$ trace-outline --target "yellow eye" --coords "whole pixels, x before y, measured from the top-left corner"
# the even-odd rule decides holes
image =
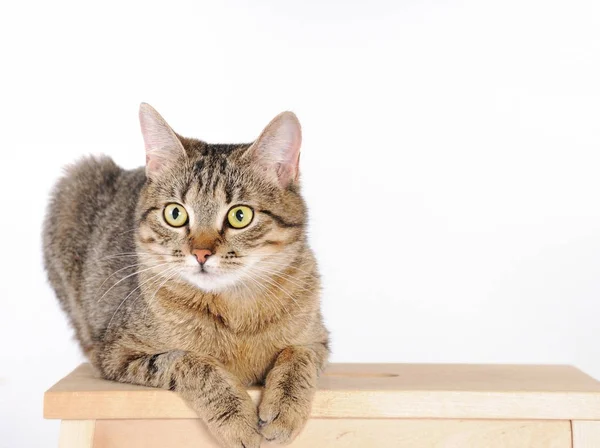
[[[164,218],[168,224],[174,227],[181,227],[187,223],[188,219],[188,215],[185,209],[182,205],[175,203],[167,204],[164,210]]]
[[[251,208],[246,206],[236,206],[231,208],[227,216],[229,224],[234,228],[239,229],[243,228],[249,225],[253,218],[253,212]]]

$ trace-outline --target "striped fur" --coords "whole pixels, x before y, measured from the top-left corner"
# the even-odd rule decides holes
[[[307,419],[318,376],[328,358],[328,335],[321,318],[319,273],[306,238],[307,211],[296,180],[281,186],[265,175],[264,170],[249,154],[252,145],[219,145],[177,136],[185,151],[169,162],[159,176],[148,176],[144,169],[124,170],[108,158],[86,158],[70,167],[53,191],[44,228],[44,257],[49,280],[75,331],[76,337],[86,355],[104,378],[176,391],[194,408],[224,447],[258,447],[263,438],[286,444],[298,434]],[[208,247],[219,261],[218,276],[235,279],[222,287],[202,288],[190,281],[198,268],[189,266],[192,247]],[[249,228],[239,230],[227,227],[225,218],[228,208],[237,204],[252,205],[255,215]],[[166,202],[182,203],[190,214],[189,224],[177,229],[167,226],[162,214]],[[245,390],[245,385],[264,384],[267,389],[257,410]]]

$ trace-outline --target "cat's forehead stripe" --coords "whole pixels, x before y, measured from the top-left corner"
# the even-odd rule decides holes
[[[193,183],[193,180],[190,176],[186,181],[181,191],[181,193],[180,197],[182,198],[182,202],[185,203],[187,200],[187,196],[191,187]]]
[[[223,190],[226,202],[229,203],[233,200],[235,185],[231,184],[234,177],[230,175],[233,167],[223,153],[217,153],[211,156],[209,155],[201,156],[199,160],[194,163],[193,174],[193,181],[197,183],[197,193],[200,195],[215,195],[218,190]]]

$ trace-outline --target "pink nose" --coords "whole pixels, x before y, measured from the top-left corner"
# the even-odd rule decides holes
[[[205,263],[208,257],[212,255],[211,251],[207,249],[196,249],[192,250],[192,252],[193,256],[194,254],[196,258],[198,262],[198,263],[203,264]]]

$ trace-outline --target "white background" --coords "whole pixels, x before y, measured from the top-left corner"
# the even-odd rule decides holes
[[[49,287],[41,264],[40,229],[49,190],[64,165],[87,153],[107,153],[123,166],[133,168],[145,161],[137,117],[138,104],[144,100],[157,108],[178,133],[215,142],[252,141],[275,114],[289,108],[297,113],[304,127],[302,166],[304,190],[311,212],[310,235],[324,274],[324,312],[333,336],[333,361],[512,363],[570,363],[600,378],[600,172],[600,4],[596,1],[511,0],[502,2],[456,1],[266,2],[82,2],[58,0],[2,2],[0,9],[1,289],[0,322],[0,444],[4,447],[50,447],[56,444],[59,423],[41,420],[43,391],[83,360]]]

